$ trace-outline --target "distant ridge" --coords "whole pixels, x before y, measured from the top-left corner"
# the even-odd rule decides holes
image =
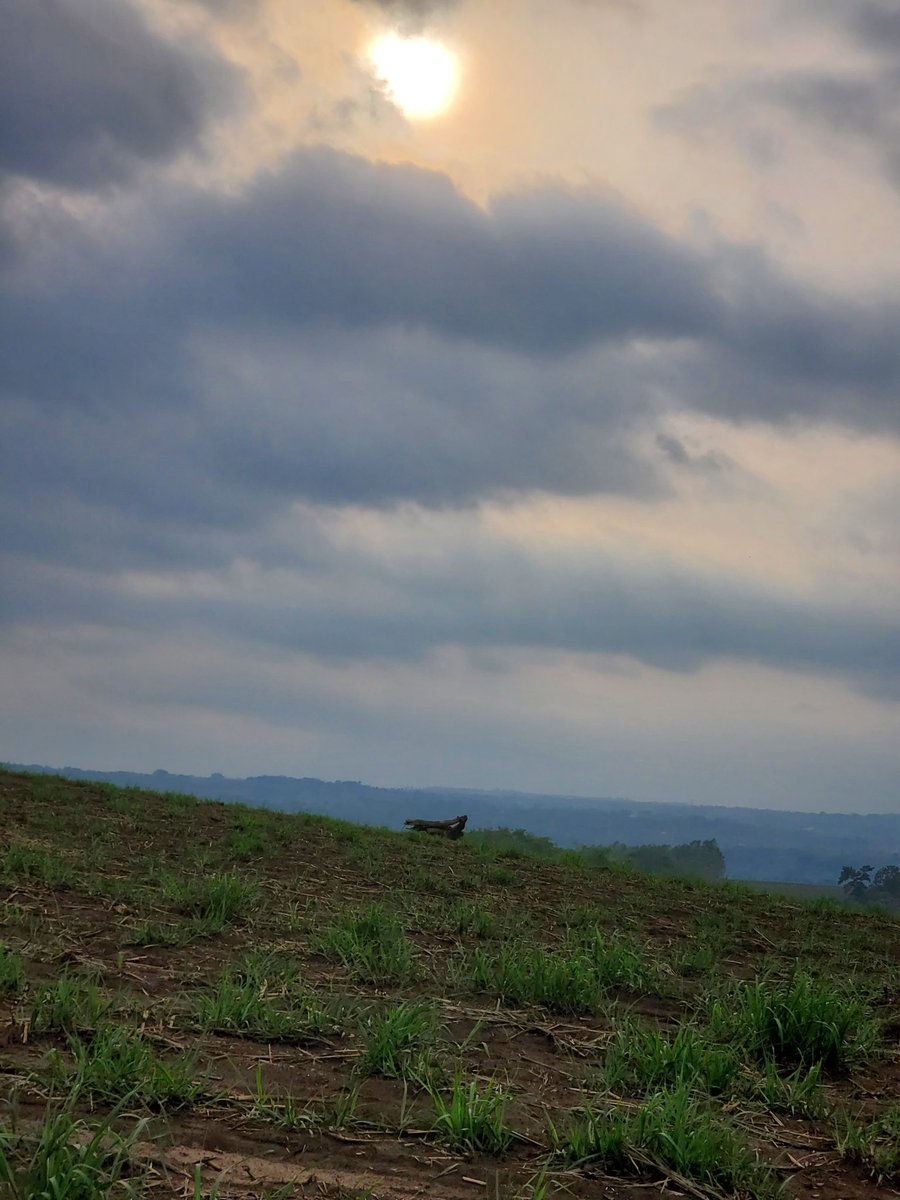
[[[715,838],[724,855],[729,878],[823,884],[834,884],[843,864],[900,865],[900,814],[835,814],[632,801],[622,798],[555,795],[509,791],[431,787],[385,788],[357,782],[266,775],[234,780],[217,773],[205,777],[175,774],[162,770],[146,773],[6,763],[9,770],[58,774],[73,779],[90,779],[156,791],[189,793],[205,798],[239,802],[288,812],[307,811],[400,830],[406,817],[440,818],[455,815],[464,804],[471,828],[513,827],[550,838],[560,846],[624,844],[675,844]]]

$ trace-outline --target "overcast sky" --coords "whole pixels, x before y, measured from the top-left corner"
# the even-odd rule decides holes
[[[179,0],[6,0],[0,21],[0,759],[105,769],[308,775],[392,785],[450,785],[819,810],[900,811],[900,7],[895,0]],[[455,93],[435,116],[416,115],[370,52],[389,33],[444,49],[458,74]]]

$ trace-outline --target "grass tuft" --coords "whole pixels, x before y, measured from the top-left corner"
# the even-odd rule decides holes
[[[713,997],[710,1006],[710,1025],[715,1034],[731,1039],[761,1061],[772,1058],[779,1062],[820,1063],[827,1067],[843,1067],[852,1055],[871,1053],[875,1039],[875,1029],[860,1001],[830,984],[798,970],[786,984],[764,979],[734,987],[729,994]]]
[[[54,984],[44,986],[37,990],[31,1004],[30,1021],[31,1032],[35,1034],[84,1032],[97,1028],[106,1017],[112,1004],[102,993],[94,980],[83,975],[66,973],[60,976]]]
[[[447,1094],[434,1087],[428,1087],[434,1106],[436,1130],[451,1148],[458,1151],[487,1154],[497,1156],[506,1152],[514,1142],[515,1134],[505,1123],[506,1095],[499,1085],[491,1080],[480,1086],[475,1080],[466,1084],[457,1076]]]
[[[360,1024],[359,1031],[363,1048],[357,1066],[362,1074],[377,1074],[387,1077],[413,1079],[422,1079],[427,1072],[428,1064],[427,1056],[435,1038],[435,1024],[433,1012],[427,1005],[402,1002],[383,1011],[367,1013]]]
[[[347,914],[318,934],[313,940],[313,949],[326,957],[340,961],[356,978],[366,981],[389,981],[401,983],[411,980],[417,973],[413,957],[412,946],[397,918],[385,911],[381,905],[374,903],[359,912]]]
[[[252,957],[219,973],[212,990],[197,994],[191,1003],[194,1020],[203,1031],[236,1033],[266,1041],[297,1043],[331,1034],[339,1029],[346,1007],[338,1001],[323,999],[299,983],[295,970],[290,967],[279,969],[278,965],[264,958]]]
[[[625,1174],[633,1174],[659,1163],[694,1182],[757,1200],[770,1200],[779,1192],[774,1176],[726,1119],[701,1105],[685,1086],[651,1095],[637,1110],[583,1108],[564,1135],[551,1126],[550,1132],[557,1156],[568,1166],[579,1167],[596,1163]]]
[[[51,1077],[69,1087],[73,1096],[87,1096],[93,1100],[114,1104],[134,1101],[159,1110],[169,1110],[193,1104],[205,1093],[203,1082],[197,1078],[197,1056],[183,1054],[169,1061],[162,1059],[149,1042],[133,1031],[121,1026],[105,1025],[88,1041],[69,1035],[68,1048],[73,1063],[70,1068],[58,1053],[52,1058]]]
[[[740,1063],[735,1049],[709,1042],[695,1029],[687,1025],[681,1026],[673,1037],[667,1037],[658,1029],[648,1027],[627,1018],[617,1028],[608,1046],[604,1067],[604,1077],[609,1087],[616,1090],[625,1089],[639,1093],[661,1088],[674,1089],[681,1088],[706,1094],[722,1094],[730,1091],[738,1074]]]
[[[0,1125],[0,1194],[6,1200],[109,1200],[114,1196],[124,1200],[138,1195],[131,1160],[132,1149],[145,1132],[146,1122],[138,1121],[125,1137],[106,1122],[90,1123],[76,1117],[67,1109],[48,1112],[36,1132],[21,1135]]]
[[[20,956],[9,951],[4,945],[0,942],[0,996],[18,993],[23,989],[25,978],[24,964]]]

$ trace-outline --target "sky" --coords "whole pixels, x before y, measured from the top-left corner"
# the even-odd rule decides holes
[[[89,768],[290,775],[809,810],[900,812],[900,9],[895,0],[207,0],[10,0],[0,24],[0,759]],[[389,37],[437,53],[453,77],[436,113],[416,112],[410,82],[391,75],[372,47]]]

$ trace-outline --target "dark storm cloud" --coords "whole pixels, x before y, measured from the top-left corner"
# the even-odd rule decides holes
[[[666,433],[658,433],[655,440],[657,447],[669,463],[676,467],[703,475],[717,475],[735,470],[735,464],[729,456],[719,451],[709,450],[699,453],[690,449],[678,438]]]
[[[292,323],[325,321],[358,326],[399,323],[531,353],[561,353],[593,341],[633,335],[675,337],[698,335],[712,319],[713,307],[702,264],[644,220],[615,203],[553,191],[502,198],[487,214],[455,192],[446,177],[410,167],[373,164],[345,155],[317,150],[300,155],[278,175],[267,177],[233,203],[227,201],[187,211],[182,218],[194,252],[216,268],[217,293],[211,306],[221,317]]]
[[[408,501],[434,506],[472,505],[483,497],[542,490],[568,496],[610,491],[653,498],[666,487],[651,458],[635,451],[635,436],[661,409],[695,408],[735,419],[838,419],[862,428],[897,428],[896,395],[900,369],[897,304],[865,306],[817,292],[781,277],[760,255],[724,245],[702,254],[680,245],[609,199],[546,191],[499,200],[487,213],[461,197],[444,177],[409,167],[378,165],[327,151],[305,151],[231,198],[176,189],[162,181],[142,199],[118,199],[100,229],[46,203],[20,213],[11,225],[19,255],[0,277],[0,346],[6,535],[54,554],[102,562],[118,548],[127,562],[227,556],[228,537],[248,536],[294,500],[383,506]],[[47,513],[55,499],[66,510],[58,523]]]
[[[137,9],[125,0],[6,0],[0,18],[0,172],[86,190],[125,178],[138,162],[159,162],[196,143],[211,106],[222,105],[230,95],[235,79],[224,63],[198,51],[191,52],[166,42],[149,28]]]
[[[818,413],[864,426],[896,423],[895,388],[900,367],[897,301],[857,303],[788,280],[758,254],[726,246],[702,254],[685,248],[612,200],[551,190],[502,198],[487,213],[460,196],[445,177],[410,167],[375,164],[329,151],[303,151],[235,197],[159,191],[148,204],[115,217],[116,231],[101,238],[64,219],[35,234],[35,216],[22,233],[38,248],[11,280],[0,341],[8,388],[49,401],[78,404],[116,390],[122,403],[142,402],[149,387],[160,403],[185,402],[192,335],[204,331],[291,337],[303,329],[422,329],[451,342],[480,344],[532,358],[561,357],[591,346],[652,342],[668,346],[640,369],[658,373],[660,386],[683,388],[679,401],[729,415],[785,419]],[[763,381],[754,396],[736,383],[746,371]],[[691,374],[703,385],[691,394]]]
[[[851,17],[851,26],[865,43],[876,51],[900,54],[900,10],[892,0],[888,3],[871,3],[857,7]]]

